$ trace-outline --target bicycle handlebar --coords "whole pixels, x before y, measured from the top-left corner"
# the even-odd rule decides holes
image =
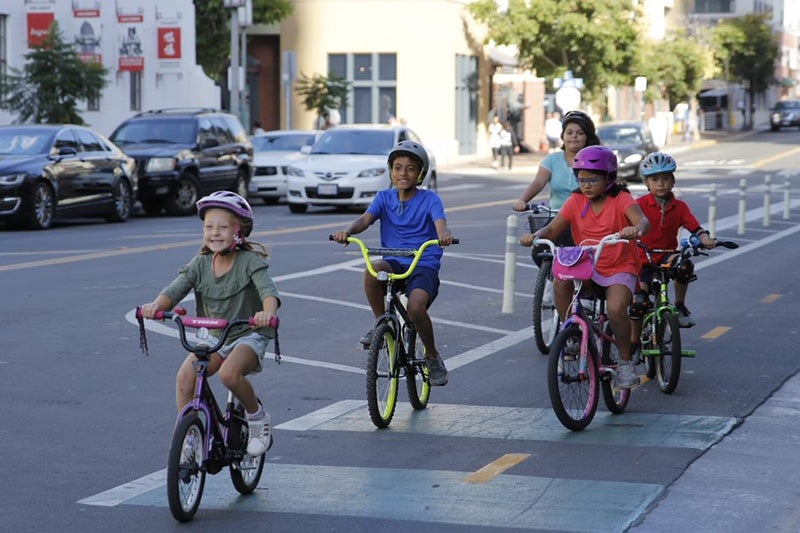
[[[187,312],[183,307],[176,307],[171,311],[157,311],[155,315],[151,320],[173,320],[177,325],[181,344],[186,350],[196,353],[201,343],[191,344],[186,337],[186,328],[196,328],[219,329],[223,330],[214,346],[202,348],[207,353],[215,353],[223,346],[231,330],[235,326],[245,324],[252,326],[256,326],[254,317],[242,318],[237,317],[229,320],[216,318],[185,316]],[[280,321],[279,317],[273,315],[268,325],[276,330],[276,339]],[[137,319],[142,319],[141,307],[137,307],[135,315]]]
[[[601,239],[598,243],[593,245],[582,244],[578,245],[583,248],[591,248],[596,250],[594,261],[595,265],[599,258],[605,245],[623,243],[630,243],[629,239],[620,238],[619,233],[615,233],[613,234],[607,235]],[[543,245],[548,246],[555,257],[555,250],[557,246],[553,241],[548,239],[534,238],[532,243],[534,246]]]
[[[551,208],[547,203],[543,202],[538,202],[534,203],[526,204],[526,210],[517,212],[517,213],[521,215],[530,214],[543,214],[553,216],[558,213],[559,210],[555,208]]]
[[[679,249],[651,249],[641,241],[637,241],[636,245],[643,249],[648,260],[652,265],[652,254],[673,254],[677,253],[686,257],[690,256],[709,255],[701,250],[708,250],[711,248],[706,248],[698,236],[694,234],[687,238],[682,238]],[[721,247],[729,249],[736,249],[740,246],[735,241],[723,241],[717,240],[714,247]]]
[[[369,258],[370,255],[386,255],[398,257],[413,257],[412,262],[406,271],[402,273],[388,273],[392,280],[401,280],[409,277],[415,268],[424,251],[431,245],[439,245],[439,239],[434,239],[428,240],[422,243],[418,249],[409,249],[387,248],[380,247],[376,248],[368,248],[362,240],[356,237],[350,236],[346,239],[348,243],[356,243],[359,247],[368,270],[373,277],[378,278],[378,273],[374,268]],[[460,244],[460,240],[454,237],[451,244]],[[334,241],[333,235],[329,235],[329,240]]]

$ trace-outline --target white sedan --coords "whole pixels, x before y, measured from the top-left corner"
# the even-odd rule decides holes
[[[275,203],[282,197],[286,197],[286,179],[288,166],[302,156],[301,150],[303,146],[311,146],[321,136],[322,131],[280,130],[276,130],[254,135],[251,140],[253,145],[254,153],[253,175],[249,184],[248,193],[250,198],[261,198],[266,203]]]
[[[326,131],[310,149],[304,149],[304,156],[294,161],[288,168],[287,187],[287,199],[291,213],[305,213],[309,206],[334,206],[363,209],[369,205],[378,191],[391,186],[387,157],[392,148],[400,141],[409,140],[425,145],[414,132],[407,127],[378,124],[349,124],[335,127]],[[435,182],[436,168],[434,155],[429,151],[430,167],[423,185]]]

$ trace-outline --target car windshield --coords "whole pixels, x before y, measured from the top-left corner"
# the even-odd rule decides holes
[[[44,154],[48,153],[52,144],[52,140],[55,130],[25,130],[11,129],[9,130],[0,130],[0,155],[25,155]]]
[[[341,154],[364,155],[388,155],[393,146],[394,134],[392,130],[378,130],[332,129],[324,133],[312,148],[311,154]]]
[[[800,109],[800,101],[786,101],[782,102],[778,102],[776,106],[776,110]]]
[[[136,143],[162,143],[193,144],[197,142],[196,119],[174,119],[154,118],[152,119],[136,119],[123,124],[112,136],[111,140],[115,143],[120,145]]]
[[[299,151],[304,146],[309,146],[314,143],[315,135],[313,132],[308,134],[272,135],[257,135],[252,138],[252,142],[254,151]]]
[[[597,130],[598,136],[603,143],[610,144],[638,144],[642,142],[642,138],[640,130],[635,127],[604,127]]]

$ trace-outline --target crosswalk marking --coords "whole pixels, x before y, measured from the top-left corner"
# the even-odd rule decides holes
[[[580,432],[570,432],[560,424],[550,408],[479,406],[447,404],[430,404],[426,410],[416,411],[406,404],[398,404],[391,426],[387,431],[454,437],[533,441],[551,441],[582,444],[670,447],[706,450],[733,429],[738,421],[732,417],[666,414],[655,414],[628,412],[622,415],[613,415],[606,411],[598,411],[590,427]],[[315,430],[361,432],[373,432],[377,430],[370,420],[365,400],[345,400],[277,426],[276,429],[303,431]]]

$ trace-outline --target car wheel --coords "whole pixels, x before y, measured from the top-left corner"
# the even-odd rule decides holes
[[[129,217],[132,210],[133,202],[131,188],[128,182],[121,178],[116,185],[113,198],[114,201],[111,212],[105,217],[108,222],[125,222]]]
[[[46,229],[51,226],[55,213],[56,200],[53,191],[47,183],[39,182],[34,187],[30,198],[30,202],[24,216],[24,223],[26,227],[37,230]]]
[[[247,199],[249,192],[248,184],[246,176],[243,170],[239,169],[237,173],[235,185],[232,191],[238,194],[243,198]]]
[[[297,213],[299,214],[307,212],[308,206],[305,204],[293,203],[289,203],[289,208],[291,213]]]
[[[169,214],[175,216],[183,216],[190,215],[196,212],[196,203],[199,198],[199,192],[197,184],[193,176],[184,173],[180,178],[177,186],[167,198],[166,205],[166,209]]]

